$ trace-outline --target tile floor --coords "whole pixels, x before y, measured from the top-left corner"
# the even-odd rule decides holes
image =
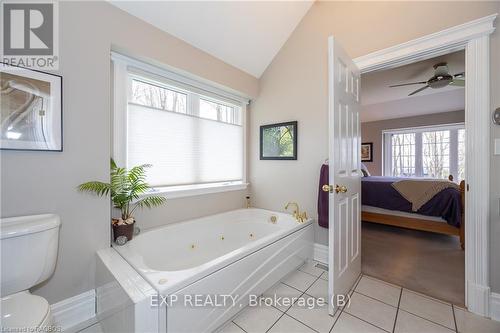
[[[245,308],[221,328],[218,333],[254,333],[265,332],[274,333],[278,332],[289,333],[378,333],[391,332],[448,333],[452,332],[465,333],[500,333],[500,322],[492,321],[475,315],[453,305],[365,275],[360,276],[350,293],[351,300],[349,305],[338,310],[333,317],[329,315],[327,305],[310,308],[308,303],[323,298],[327,299],[328,286],[327,281],[327,273],[324,269],[316,267],[317,262],[309,261],[263,294],[264,298],[275,296],[298,298],[292,305],[276,304]],[[101,328],[98,323],[79,331],[81,333],[102,333]]]
[[[449,332],[470,333],[500,333],[500,323],[477,316],[453,305],[365,275],[360,277],[350,292],[351,301],[349,305],[338,310],[333,317],[329,315],[327,306],[317,306],[313,309],[298,304],[302,298],[304,302],[322,297],[327,299],[328,288],[326,271],[316,266],[316,262],[310,261],[263,294],[264,298],[274,295],[300,298],[292,305],[274,304],[270,306],[248,307],[244,309],[229,322],[220,329],[219,333],[270,332],[299,333],[359,333],[372,332],[376,333],[393,332],[445,333]]]

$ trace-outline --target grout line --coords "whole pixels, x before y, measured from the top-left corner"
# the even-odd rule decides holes
[[[299,289],[288,284],[284,282],[280,282],[283,284],[300,292],[301,293],[305,293],[305,291]],[[310,286],[305,289],[307,290]]]
[[[337,311],[341,311],[340,312],[335,321],[334,322],[334,323],[330,329],[329,333],[331,333],[331,332],[337,323],[345,309],[348,305],[346,305],[340,309],[337,309]],[[358,277],[356,282],[355,285],[352,290],[355,291],[355,287],[356,289],[358,285],[364,275],[361,272],[359,277]],[[335,311],[334,315],[335,317],[335,313],[336,313]],[[346,313],[348,313],[347,311]]]
[[[395,329],[398,317],[399,311],[402,295],[403,288],[400,288],[400,293],[398,301],[397,310],[395,319],[393,328],[392,332],[394,333],[395,331]]]
[[[346,311],[346,315],[347,314],[358,319],[375,327],[386,332],[390,333],[390,332],[383,328],[376,325],[372,323],[367,321],[367,320],[361,318]]]
[[[302,265],[301,267],[297,269],[299,271],[303,273],[307,274],[316,278],[316,277],[320,277],[323,273],[323,272],[318,276],[315,275],[305,271],[301,270]]]
[[[292,304],[286,311],[284,311],[285,314],[289,311],[298,300],[299,299],[306,293],[304,292],[302,292]]]
[[[362,274],[360,274],[360,275],[355,282],[354,287],[353,285],[352,290],[356,290],[356,289],[364,275]]]
[[[360,292],[356,290],[353,290],[353,292],[364,296],[371,299],[379,302],[392,307],[394,308],[398,308],[398,307],[385,302],[373,297]]]
[[[315,332],[321,333],[319,331],[313,328],[307,324],[296,318],[290,315],[285,313],[286,316],[302,324]]]
[[[400,308],[401,311],[408,313],[415,316],[419,318],[427,321],[440,326],[452,331],[453,331],[453,328],[448,327],[444,325],[433,321],[429,319],[423,317],[414,313],[408,311],[404,309]]]
[[[235,322],[233,321],[232,321],[230,321],[244,332],[247,333],[249,333]]]
[[[432,301],[434,301],[451,307],[452,303],[447,302],[422,293],[408,289],[404,287],[401,287],[405,290],[415,295],[423,297]]]
[[[320,277],[321,276],[317,277],[314,281],[304,292],[305,295],[306,293],[308,296],[312,296],[308,294],[307,293],[307,292],[319,279],[320,281]],[[327,297],[328,299],[328,294]]]
[[[452,306],[452,310],[453,316],[455,327],[455,331],[458,333],[458,327],[456,322],[455,309],[453,304],[450,306]]]
[[[285,314],[285,312],[281,312],[280,310],[281,314],[278,318],[266,331],[266,333],[270,331],[275,325]]]
[[[284,311],[281,311],[280,309],[281,315],[266,331],[266,333],[272,329],[275,325],[293,306],[298,299],[302,297],[305,293],[305,291],[301,291],[298,289],[288,285],[286,283],[280,282],[292,288],[301,292],[301,293],[297,298],[291,305],[289,308]],[[315,283],[317,281],[315,280],[311,285]],[[294,319],[296,318],[291,317]]]
[[[390,287],[397,288],[403,288],[402,286],[398,285],[395,284],[390,282],[379,279],[375,277],[364,274],[363,273],[363,277],[367,277],[366,278],[371,280],[377,282],[384,284]]]

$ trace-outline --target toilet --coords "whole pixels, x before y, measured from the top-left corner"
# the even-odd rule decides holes
[[[57,257],[59,228],[61,224],[59,216],[52,214],[39,215],[5,218],[0,219],[1,268],[0,272],[1,318],[1,326],[2,330],[17,328],[31,329],[48,327],[54,325],[49,304],[45,298],[30,293],[29,288],[39,284],[49,278],[54,271]]]

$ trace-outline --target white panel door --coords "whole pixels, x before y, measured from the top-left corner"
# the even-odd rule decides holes
[[[330,191],[329,200],[329,285],[330,314],[335,313],[338,298],[347,297],[348,292],[361,272],[360,230],[361,184],[360,157],[360,72],[353,62],[332,36],[328,38],[329,103],[329,183],[323,190]]]

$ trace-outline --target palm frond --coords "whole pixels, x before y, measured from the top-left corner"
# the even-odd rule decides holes
[[[78,186],[78,190],[97,194],[99,196],[110,195],[113,205],[121,211],[122,218],[126,219],[130,217],[136,208],[151,208],[160,206],[166,202],[166,198],[157,196],[149,196],[141,199],[141,196],[151,188],[146,181],[146,168],[152,167],[149,163],[133,167],[128,171],[126,168],[118,167],[114,160],[110,158],[110,183],[95,181],[85,183]]]
[[[87,182],[79,185],[77,190],[84,192],[89,192],[94,193],[99,196],[103,196],[109,194],[111,190],[111,185],[107,183],[96,181],[90,181],[92,182]]]
[[[145,180],[146,178],[146,173],[145,169],[151,167],[151,165],[149,164],[142,164],[144,165],[136,166],[134,167],[129,170],[128,175],[129,179],[133,181],[138,180]]]
[[[150,196],[137,201],[135,204],[134,211],[136,207],[137,208],[151,208],[160,206],[166,203],[167,199],[165,197],[159,196]]]

